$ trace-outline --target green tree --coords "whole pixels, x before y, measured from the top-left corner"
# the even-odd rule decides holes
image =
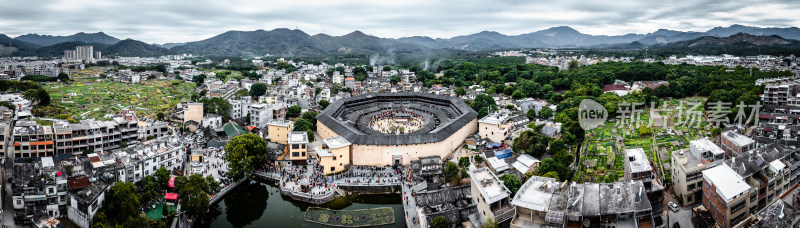
[[[527,117],[531,120],[533,120],[537,117],[535,109],[532,108],[527,111],[526,116]]]
[[[568,64],[568,69],[574,69],[579,67],[580,63],[576,60],[572,59],[574,60],[569,61]]]
[[[383,71],[391,71],[392,70],[391,66],[386,65],[383,67]]]
[[[188,182],[188,178],[184,176],[176,176],[174,180],[174,184],[175,188],[173,189],[176,190],[178,193]]]
[[[445,218],[440,216],[436,216],[430,223],[429,226],[431,228],[450,228],[451,226],[451,224],[449,220]]]
[[[477,112],[478,112],[479,116],[478,118],[481,118],[489,114],[489,110],[497,110],[497,106],[493,98],[485,94],[481,94],[477,96],[476,96],[475,100],[470,104],[470,107]]]
[[[293,105],[287,109],[287,116],[292,117],[298,117],[300,114],[302,110],[302,108],[301,107],[297,105]]]
[[[504,174],[499,178],[509,190],[512,194],[511,193],[512,198],[517,192],[521,186],[522,184],[518,177],[514,175],[506,174]]]
[[[210,175],[205,177],[207,185],[208,183],[209,193],[211,193],[218,192],[221,188],[221,187],[220,183],[216,181],[213,177],[213,176]]]
[[[161,188],[156,180],[156,178],[150,175],[148,175],[143,178],[142,183],[142,190],[141,197],[142,201],[147,202],[157,199],[160,195]]]
[[[63,72],[59,73],[57,77],[60,81],[65,83],[70,81],[69,75]]]
[[[159,184],[160,187],[162,188],[166,188],[168,184],[170,177],[170,173],[166,168],[162,167],[160,167],[160,168],[156,170],[154,174],[156,179]]]
[[[165,116],[166,115],[162,112],[160,112],[156,114],[156,118],[159,120],[163,120]]]
[[[511,96],[512,96],[512,98],[517,100],[522,99],[528,96],[521,90],[517,90],[513,92]]]
[[[197,75],[193,76],[192,81],[195,82],[196,86],[198,86],[198,87],[202,85],[207,76],[206,74],[199,74],[201,75]]]
[[[262,83],[254,83],[250,88],[249,95],[253,97],[257,97],[262,96],[266,94],[267,88],[266,84]]]
[[[133,183],[118,182],[110,188],[106,194],[103,207],[100,209],[104,212],[102,216],[104,221],[99,221],[109,224],[117,224],[125,227],[135,221],[138,221],[140,212],[139,207],[141,206],[139,197],[136,191],[136,188]]]
[[[543,119],[548,119],[553,116],[553,110],[548,107],[541,107],[543,108],[539,111],[539,115],[538,116]]]
[[[327,108],[330,103],[328,102],[330,101],[324,100],[320,100],[318,103],[323,110]]]
[[[210,99],[206,98],[200,99],[199,103],[203,103],[204,112],[211,113],[215,113],[221,115],[225,117],[229,117],[229,113],[231,106],[227,100],[220,97],[214,97]]]
[[[459,175],[460,173],[459,166],[454,163],[450,161],[448,161],[445,166],[445,172],[444,172],[447,178],[448,179],[453,183],[457,183],[460,179]]]
[[[557,172],[555,171],[551,171],[549,172],[548,172],[542,175],[544,177],[553,178],[557,180],[555,181],[559,181],[559,176]]]
[[[182,207],[190,216],[195,218],[204,217],[208,211],[209,203],[209,187],[204,178],[197,174],[193,174],[188,178],[188,182],[180,189],[179,196],[179,200]]]
[[[401,81],[399,77],[395,76],[391,76],[390,80],[391,84],[396,84],[400,82]]]
[[[479,155],[475,155],[474,157],[473,155],[473,161],[474,159],[475,163],[482,163],[484,161],[483,157]]]
[[[307,120],[303,118],[301,118],[294,121],[293,131],[304,131],[309,130],[313,128],[313,124]]]
[[[318,113],[313,111],[308,111],[304,113],[303,112],[302,118],[310,122],[314,128],[316,125],[317,121],[315,117],[319,114]]]
[[[225,160],[229,162],[229,170],[228,175],[235,180],[239,180],[249,174],[260,164],[266,162],[267,149],[265,140],[259,136],[254,134],[246,134],[233,137],[224,148],[225,154]]]
[[[547,151],[547,147],[550,140],[551,139],[547,137],[534,130],[526,130],[521,133],[520,136],[514,139],[512,145],[513,150],[520,153],[527,153],[532,155],[535,157],[539,157]]]
[[[458,87],[460,88],[456,88],[454,91],[457,96],[464,96],[466,94],[466,90],[462,87]]]
[[[502,90],[503,94],[507,96],[511,96],[516,90],[513,86],[508,86],[506,87]]]
[[[487,218],[485,223],[481,224],[480,228],[499,228],[499,224],[497,222],[494,218]]]
[[[469,166],[470,162],[470,158],[468,157],[463,157],[459,159],[459,163],[458,165],[463,168],[465,168]]]
[[[311,129],[307,129],[306,131],[307,137],[308,135],[308,140],[309,142],[313,142],[315,140],[315,136],[312,130]]]
[[[234,95],[237,99],[238,98],[244,97],[249,95],[249,91],[246,89],[239,89],[241,90],[237,90]]]
[[[562,149],[555,153],[554,157],[553,155],[554,160],[563,165],[568,166],[574,159],[575,158],[564,149]],[[552,148],[552,144],[551,142],[551,146]]]

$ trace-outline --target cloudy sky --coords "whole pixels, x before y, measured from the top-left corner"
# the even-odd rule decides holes
[[[332,35],[341,35],[357,30],[372,35],[392,38],[419,35],[443,38],[489,30],[511,35],[532,32],[556,26],[570,26],[584,33],[596,35],[619,35],[629,33],[649,33],[661,28],[685,31],[705,31],[714,27],[736,24],[765,27],[790,27],[800,25],[800,1],[790,0],[727,1],[723,0],[623,0],[603,1],[581,0],[493,0],[485,1],[463,0],[448,1],[425,0],[299,0],[279,1],[249,0],[10,0],[1,0],[0,33],[14,37],[29,33],[60,35],[101,31],[121,39],[130,38],[152,43],[181,42],[201,40],[231,30],[247,30],[285,28],[298,28],[310,34],[324,33]]]

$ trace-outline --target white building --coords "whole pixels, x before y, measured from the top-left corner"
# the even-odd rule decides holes
[[[260,103],[255,104],[251,104],[249,108],[250,120],[251,125],[258,128],[262,128],[266,127],[268,122],[273,119],[273,110],[271,105]]]

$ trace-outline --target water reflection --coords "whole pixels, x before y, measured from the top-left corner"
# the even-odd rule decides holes
[[[220,202],[210,208],[211,210],[206,218],[198,221],[194,227],[315,227],[324,227],[326,226],[303,221],[304,212],[307,208],[317,206],[291,199],[290,197],[282,196],[275,185],[257,181],[252,181],[247,183],[243,183],[232,192],[228,193]],[[403,199],[397,194],[391,195],[367,195],[340,197],[328,203],[318,206],[338,210],[350,210],[383,207],[393,207],[395,212],[395,223],[379,227],[405,227],[404,218],[401,204]]]

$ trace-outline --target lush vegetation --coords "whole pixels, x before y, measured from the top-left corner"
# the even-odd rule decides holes
[[[375,208],[359,210],[334,210],[316,207],[311,207],[306,210],[304,217],[305,221],[322,224],[330,226],[351,227],[376,226],[390,224],[394,224],[394,210],[390,207]]]
[[[267,149],[265,140],[260,136],[253,134],[246,134],[233,137],[224,148],[225,154],[225,160],[229,162],[229,171],[227,175],[232,179],[237,180],[241,179],[250,174],[254,170],[264,164],[267,160]]]
[[[53,103],[47,112],[42,111],[41,116],[61,118],[65,117],[77,120],[93,118],[104,118],[107,114],[117,115],[122,108],[133,107],[140,117],[148,116],[154,119],[156,113],[167,113],[175,107],[180,101],[188,101],[190,93],[194,88],[193,84],[178,81],[166,80],[149,80],[134,84],[116,82],[106,79],[75,79],[70,84],[58,83],[45,83],[45,88],[53,99]],[[63,113],[67,116],[57,117]]]

